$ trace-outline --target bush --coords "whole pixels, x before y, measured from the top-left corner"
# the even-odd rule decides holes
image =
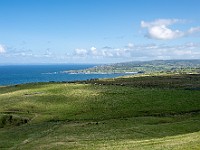
[[[0,128],[3,128],[7,126],[17,126],[28,123],[29,119],[28,118],[24,118],[20,116],[14,115],[8,114],[10,115],[4,114],[6,115],[1,115],[0,118]]]

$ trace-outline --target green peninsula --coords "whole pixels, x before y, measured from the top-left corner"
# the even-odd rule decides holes
[[[82,70],[77,70],[63,71],[66,73],[72,73],[82,74],[80,73],[86,74],[105,73],[109,74],[116,73],[133,74],[140,73],[164,73],[162,72],[169,73],[199,73],[200,71],[200,60],[196,59],[198,60],[163,60],[143,61],[135,61],[131,62],[117,63],[105,65],[98,65],[94,67]]]

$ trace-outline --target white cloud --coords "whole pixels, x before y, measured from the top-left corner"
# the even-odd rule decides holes
[[[141,21],[141,27],[147,27],[158,26],[162,26],[163,25],[168,26],[174,24],[174,23],[183,22],[183,20],[175,19],[158,19],[152,22],[149,22]]]
[[[154,39],[165,40],[169,40],[178,38],[193,34],[199,32],[200,32],[200,27],[193,27],[189,29],[190,30],[183,32],[185,31],[175,30],[172,29],[168,26],[178,23],[183,23],[184,21],[185,20],[173,19],[159,19],[152,22],[149,22],[141,21],[141,27],[143,28],[147,28],[147,37]]]
[[[97,49],[96,47],[92,47],[89,49],[85,49],[81,48],[73,50],[75,51],[74,53],[76,57],[88,57],[92,58],[90,57],[99,58],[114,57],[120,56],[118,55],[121,53],[121,49],[116,49],[109,47],[104,47],[101,49]]]
[[[89,54],[91,51],[92,55],[97,55],[95,56],[99,55],[96,47],[91,47],[90,50]]]
[[[173,30],[170,29],[163,25],[164,26],[156,26],[149,28],[149,35],[151,38],[165,40],[178,38],[183,36],[184,34],[184,33],[178,30],[173,31]]]
[[[7,52],[6,51],[3,45],[0,44],[0,54],[3,53]]]
[[[200,27],[193,27],[188,30],[188,34],[192,34],[200,32]]]
[[[53,54],[49,49],[49,47],[43,55],[45,57],[52,57],[53,55]]]
[[[181,56],[185,55],[189,55],[193,54],[191,50],[175,50],[173,53],[176,55],[183,55]]]
[[[160,59],[200,59],[200,53],[199,51],[200,47],[200,43],[195,43],[189,42],[191,43],[187,43],[179,45],[174,45],[156,44],[151,44],[135,45],[131,48],[127,46],[125,46],[124,53],[127,55],[121,55],[121,57],[130,58],[130,57],[135,60],[139,60],[141,59],[145,60]]]
[[[39,53],[36,53],[30,50],[16,50],[15,48],[11,48],[7,47],[5,52],[4,48],[3,46],[3,51],[1,48],[1,52],[6,53],[2,55],[5,59],[21,60],[19,59],[28,60],[35,60],[39,59],[50,62],[51,60],[60,61],[66,61],[71,60],[75,62],[83,61],[86,62],[104,62],[102,63],[110,62],[114,62],[141,60],[165,59],[200,59],[200,43],[188,42],[190,43],[178,44],[180,45],[164,44],[157,44],[153,43],[145,44],[135,44],[129,43],[125,46],[119,47],[111,47],[107,46],[100,48],[94,46],[87,49],[85,48],[80,48],[74,49],[74,52],[69,52],[66,54],[51,52],[50,49],[46,49],[43,54]]]
[[[88,52],[86,49],[82,49],[78,48],[79,49],[75,49],[75,55],[80,56],[78,57],[83,57],[87,56]]]
[[[128,47],[131,48],[133,48],[134,44],[132,43],[128,43]]]
[[[91,47],[91,51],[96,51],[96,48],[95,47]]]
[[[157,44],[151,43],[153,44],[143,44],[139,45],[135,44],[135,45],[129,43],[128,45],[120,48],[115,48],[109,47],[107,46],[100,49],[93,47],[87,50],[85,49],[77,49],[76,48],[74,57],[80,57],[88,59],[103,59],[101,60],[110,59],[123,59],[124,61],[129,60],[138,60],[142,59],[142,60],[163,59],[191,59],[195,58],[196,59],[200,59],[200,53],[199,51],[200,47],[200,43],[196,43],[190,42],[191,43],[187,43],[179,45],[173,45]]]

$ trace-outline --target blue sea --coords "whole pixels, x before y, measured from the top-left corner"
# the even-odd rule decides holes
[[[54,82],[70,81],[85,80],[89,79],[102,78],[111,78],[123,75],[121,74],[71,74],[63,73],[63,71],[74,70],[84,69],[96,66],[94,65],[67,65],[61,64],[63,65],[14,65],[0,66],[0,86],[7,85],[11,85],[28,83],[39,82],[47,82],[56,81]]]

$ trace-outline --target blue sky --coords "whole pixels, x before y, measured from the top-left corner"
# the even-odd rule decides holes
[[[198,0],[0,0],[0,64],[21,64],[44,63],[109,63],[141,60],[168,59],[200,59],[200,1]]]

